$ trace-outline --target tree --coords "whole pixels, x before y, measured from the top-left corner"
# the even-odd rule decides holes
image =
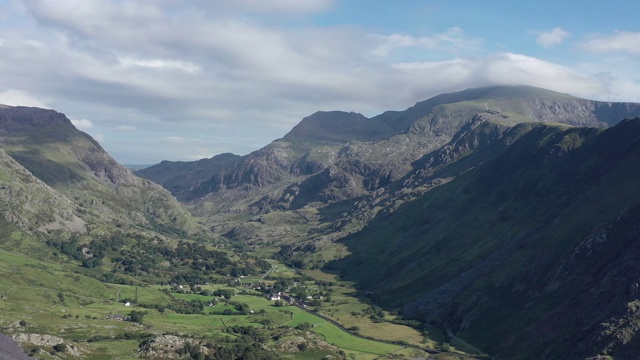
[[[239,303],[235,305],[235,309],[240,312],[244,314],[248,314],[250,312],[250,308],[248,304],[244,303]]]
[[[129,313],[130,319],[130,321],[142,324],[143,320],[143,318],[147,313],[148,312],[132,310],[130,314]]]
[[[95,257],[90,257],[92,258],[85,259],[82,261],[82,265],[83,267],[91,269],[91,268],[95,268],[101,265],[101,261],[99,258]]]
[[[312,324],[311,324],[307,322],[303,322],[303,323],[298,324],[295,328],[299,330],[307,330],[313,327]]]
[[[60,343],[58,344],[53,346],[53,350],[55,350],[57,352],[65,352],[66,350],[66,345],[64,343]]]

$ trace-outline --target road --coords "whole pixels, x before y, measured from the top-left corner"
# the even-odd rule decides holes
[[[395,345],[407,348],[412,348],[424,351],[430,354],[439,354],[444,352],[442,351],[431,349],[409,344],[400,344],[396,342],[389,341],[377,339],[366,337],[351,331],[346,328],[341,324],[334,320],[321,314],[309,310],[299,303],[296,303],[293,305],[310,314],[329,322],[350,335],[366,340]]]

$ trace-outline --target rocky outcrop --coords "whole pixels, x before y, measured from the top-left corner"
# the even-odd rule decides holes
[[[13,340],[19,343],[51,348],[55,346],[64,345],[65,349],[64,353],[71,356],[80,358],[87,354],[87,351],[76,345],[70,343],[59,337],[48,335],[24,333],[19,333],[12,336]]]

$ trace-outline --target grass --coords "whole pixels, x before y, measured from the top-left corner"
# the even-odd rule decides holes
[[[370,359],[400,350],[399,346],[359,338],[346,333],[332,324],[314,315],[291,306],[277,308],[273,302],[261,296],[238,294],[243,288],[235,288],[237,294],[230,301],[248,304],[255,313],[250,315],[212,315],[212,311],[220,311],[231,306],[221,302],[204,310],[210,315],[186,315],[167,310],[161,313],[154,309],[147,309],[136,306],[125,307],[121,300],[125,298],[134,299],[137,291],[139,304],[168,304],[176,300],[196,300],[208,301],[213,297],[194,294],[165,293],[162,286],[134,286],[101,283],[80,273],[76,274],[68,271],[76,264],[38,262],[26,256],[0,249],[0,271],[4,276],[0,278],[0,295],[6,296],[0,302],[0,328],[9,333],[24,332],[40,334],[59,334],[66,342],[75,344],[94,359],[129,358],[134,356],[138,344],[138,340],[107,340],[111,337],[120,336],[124,333],[175,333],[210,338],[226,336],[225,328],[233,325],[263,327],[265,320],[274,327],[285,326],[293,328],[302,323],[315,325],[310,329],[328,342],[353,354],[359,359]],[[132,310],[145,311],[144,326],[128,322],[108,320],[108,315],[119,314],[127,315]],[[230,288],[225,285],[205,285],[206,289],[210,291],[220,288]],[[346,300],[350,295],[349,288],[339,288]],[[313,355],[300,353],[295,358],[306,359]],[[86,341],[97,336],[104,340],[92,342]],[[27,321],[26,327],[16,324],[21,320]],[[357,303],[348,306],[364,306]],[[120,301],[116,301],[120,291]]]
[[[356,337],[347,333],[327,322],[323,322],[313,327],[313,331],[324,336],[326,341],[343,349],[352,350],[367,353],[382,355],[390,353],[399,349],[400,347],[396,345],[382,343]]]
[[[287,307],[293,309],[293,320],[284,324],[290,327],[294,327],[304,323],[312,324],[311,332],[312,331],[323,336],[326,341],[342,349],[352,350],[364,353],[383,355],[395,351],[400,348],[398,345],[387,344],[365,339],[359,338],[345,332],[329,322],[314,315],[293,307]]]

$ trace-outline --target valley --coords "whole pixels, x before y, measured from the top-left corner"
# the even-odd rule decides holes
[[[640,268],[634,256],[638,251],[640,202],[640,104],[596,102],[529,86],[495,86],[439,95],[403,111],[390,111],[371,118],[339,111],[319,112],[305,118],[282,138],[245,156],[223,154],[193,162],[164,162],[133,172],[117,163],[94,139],[76,129],[64,115],[49,109],[0,107],[0,332],[15,339],[32,356],[43,359],[187,358],[200,359],[486,359],[633,359],[640,343],[637,327]]]

